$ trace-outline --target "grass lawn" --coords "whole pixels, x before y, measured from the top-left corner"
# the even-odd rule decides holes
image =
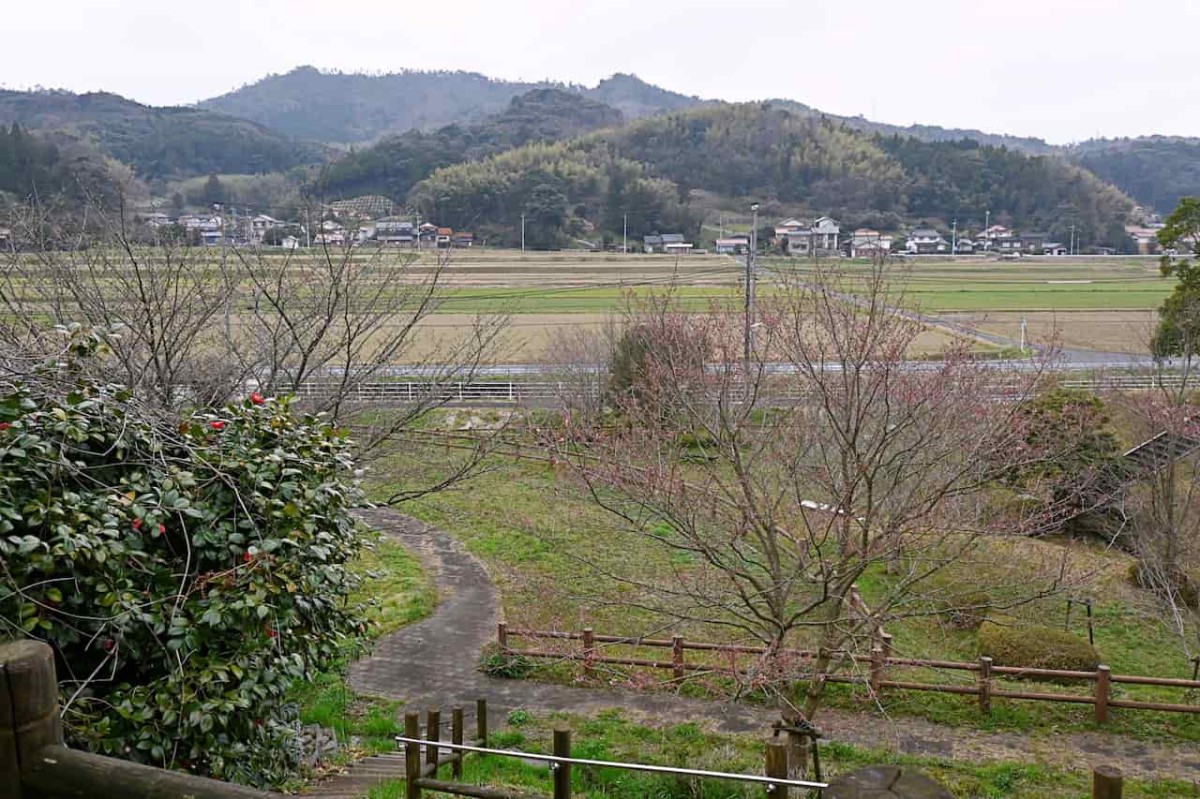
[[[763,774],[764,742],[759,736],[714,734],[689,723],[657,728],[643,727],[614,710],[590,718],[561,714],[540,715],[514,711],[505,727],[492,735],[492,746],[544,753],[552,751],[551,738],[555,726],[572,729],[572,752],[576,757],[675,766],[736,773]],[[985,764],[899,755],[893,752],[872,751],[838,743],[825,743],[819,746],[824,779],[869,765],[896,763],[920,768],[963,799],[1084,799],[1090,795],[1090,774],[1019,763],[999,762]],[[715,799],[727,797],[762,797],[762,786],[578,766],[573,769],[572,786],[576,796],[612,799]],[[464,783],[504,786],[548,794],[551,784],[549,769],[511,757],[468,755],[464,764]],[[1179,782],[1125,779],[1125,796],[1129,799],[1191,795],[1193,786]],[[403,780],[378,785],[367,795],[372,799],[402,799]]]
[[[541,629],[578,630],[590,624],[598,633],[666,637],[675,632],[693,641],[731,640],[721,629],[673,625],[649,611],[611,603],[613,581],[602,573],[606,568],[640,580],[653,580],[684,564],[676,553],[620,533],[610,520],[551,465],[497,460],[492,471],[453,491],[430,496],[405,509],[457,536],[487,564],[502,594],[505,615],[510,625]],[[946,572],[944,580],[968,584],[996,564],[1017,557],[1030,564],[1053,562],[1067,545],[1081,578],[1069,595],[1095,599],[1095,643],[1102,659],[1117,674],[1190,678],[1191,668],[1175,638],[1156,618],[1157,609],[1143,592],[1127,584],[1128,557],[1086,544],[1023,540],[1009,543]],[[971,697],[891,690],[884,695],[885,710],[893,714],[918,716],[945,723],[1030,731],[1093,728],[1090,708],[1078,705],[997,699],[992,716],[981,718]],[[899,619],[889,626],[899,657],[973,661],[979,657],[977,632],[949,628],[932,615]],[[1200,716],[1114,709],[1108,728],[1147,738],[1200,740]],[[1066,593],[1007,611],[1000,621],[1036,630],[1038,625],[1062,627],[1066,620]],[[1150,701],[1185,702],[1178,689],[1115,685],[1116,695]],[[895,668],[894,679],[944,683],[971,680],[969,673]],[[829,692],[832,706],[870,711],[872,706],[862,689],[834,685]],[[1044,686],[1036,683],[1003,681],[1010,690],[1087,692],[1087,686]],[[577,680],[581,675],[570,665],[557,664],[540,672],[539,679]],[[886,585],[886,576],[870,573],[859,583],[868,602]],[[1082,613],[1077,606],[1070,627],[1078,635],[1087,636]],[[386,484],[389,467],[385,462],[377,470],[375,480]],[[698,683],[687,691],[703,693],[720,685]],[[620,683],[623,674],[607,673],[601,676]],[[654,681],[663,679],[665,672],[654,672]],[[647,657],[646,649],[632,656]]]

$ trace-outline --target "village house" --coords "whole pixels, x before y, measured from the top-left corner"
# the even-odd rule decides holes
[[[1149,227],[1133,226],[1126,226],[1126,231],[1132,240],[1139,255],[1151,255],[1160,253],[1161,249],[1157,237],[1158,229]]]
[[[474,236],[472,232],[466,231],[458,231],[453,233],[451,241],[453,247],[457,248],[464,247],[468,248],[474,246]]]
[[[716,239],[715,244],[715,251],[719,254],[743,255],[749,251],[749,237],[744,235],[739,235]]]
[[[268,230],[274,227],[279,227],[284,225],[285,223],[270,216],[265,214],[261,214],[252,218],[250,223],[252,240],[256,243],[262,243]]]
[[[882,235],[879,231],[865,228],[859,228],[854,231],[848,242],[848,253],[850,258],[876,258],[885,256],[890,253],[893,242],[893,237],[889,235]]]
[[[418,247],[435,247],[438,235],[438,226],[427,222],[418,225]]]
[[[301,245],[299,238],[291,235],[283,237],[280,241],[281,248],[287,250],[292,250],[299,249]]]
[[[1038,254],[1042,253],[1044,245],[1048,238],[1048,234],[1041,232],[1022,233],[1019,237],[1021,250],[1027,253],[1034,254]]]
[[[973,254],[976,250],[976,243],[968,236],[964,236],[951,243],[954,254]]]
[[[951,243],[944,238],[939,232],[931,228],[914,229],[908,234],[906,244],[906,253],[917,255],[950,253]]]
[[[185,229],[186,234],[190,240],[206,246],[214,246],[222,244],[225,240],[224,229],[224,219],[219,215],[182,215],[176,222]]]
[[[451,227],[436,227],[435,243],[437,248],[442,249],[450,248],[452,245],[452,240],[454,231]]]
[[[804,256],[812,254],[834,254],[840,251],[840,227],[836,221],[827,216],[822,216],[807,225],[793,219],[785,220],[776,227],[776,239],[781,248],[788,254],[796,256]]]
[[[685,254],[691,251],[693,245],[685,241],[683,234],[675,233],[662,234],[654,233],[643,237],[644,250],[648,253],[664,253]]]
[[[375,222],[375,240],[383,245],[407,247],[415,246],[417,239],[417,229],[413,221],[393,218],[385,218]]]

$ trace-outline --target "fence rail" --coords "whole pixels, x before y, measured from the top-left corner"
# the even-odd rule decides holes
[[[507,380],[444,382],[425,380],[400,381],[375,380],[359,382],[352,381],[344,388],[334,381],[312,381],[301,383],[296,393],[302,399],[325,399],[344,392],[347,400],[366,404],[403,405],[419,401],[432,401],[494,405],[514,405],[558,400],[568,396],[585,396],[593,400],[599,396],[600,381]],[[1177,388],[1183,383],[1180,375],[1153,375],[1121,374],[1066,378],[1057,383],[1065,388],[1095,391],[1110,390],[1141,391],[1163,388]],[[799,402],[807,396],[803,391],[781,389],[763,391],[763,399],[776,402]],[[736,401],[741,388],[737,383],[728,386],[730,397]]]
[[[405,799],[420,799],[424,790],[483,799],[541,799],[541,796],[509,789],[474,785],[457,781],[462,778],[464,755],[474,753],[544,762],[550,766],[554,799],[571,799],[571,766],[585,766],[757,784],[766,789],[768,799],[786,799],[790,788],[821,790],[829,786],[825,782],[789,779],[786,747],[782,741],[768,740],[764,775],[732,773],[619,761],[602,761],[571,756],[571,732],[560,727],[553,732],[553,754],[548,754],[489,748],[488,743],[486,700],[477,700],[477,722],[476,741],[465,744],[461,708],[453,708],[452,740],[448,743],[441,740],[440,711],[432,710],[426,712],[426,735],[420,736],[420,714],[411,711],[405,714],[405,734],[394,738],[404,750],[406,774]],[[451,767],[452,780],[440,780],[438,771],[447,765]]]
[[[976,662],[965,662],[891,657],[891,636],[885,633],[869,655],[844,652],[837,659],[867,666],[865,675],[833,673],[825,675],[826,682],[863,685],[876,694],[886,689],[919,691],[976,696],[982,713],[990,713],[993,698],[1093,705],[1097,724],[1107,723],[1110,708],[1182,713],[1200,713],[1200,705],[1113,698],[1112,684],[1200,689],[1200,680],[1112,674],[1108,665],[1099,664],[1094,671],[1065,670],[995,665],[991,657],[982,657]],[[742,673],[737,667],[686,661],[686,651],[764,656],[770,652],[766,647],[686,641],[682,636],[660,639],[596,634],[590,627],[578,632],[510,629],[506,622],[499,622],[497,632],[499,648],[504,655],[540,659],[569,660],[581,663],[586,676],[595,676],[596,665],[604,664],[670,670],[674,679],[682,679],[689,673],[701,672],[736,675]],[[1013,690],[997,686],[997,677],[1091,683],[1090,695]],[[943,671],[960,671],[974,674],[973,683],[955,685],[891,679],[888,671],[894,668],[925,668]],[[671,661],[602,654],[596,644],[612,644],[636,648],[671,649]],[[581,641],[579,650],[558,652],[511,647],[511,638]],[[817,652],[787,648],[774,653],[800,662],[814,660]],[[798,680],[813,676],[802,672],[791,675]]]

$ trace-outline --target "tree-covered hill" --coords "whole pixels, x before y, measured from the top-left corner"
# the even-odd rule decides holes
[[[332,199],[378,193],[402,202],[413,185],[439,168],[486,157],[532,142],[554,141],[573,137],[593,130],[622,124],[623,114],[614,108],[562,89],[544,88],[530,91],[513,99],[501,113],[473,125],[448,125],[431,132],[414,130],[386,138],[371,147],[352,152],[330,165],[313,188],[313,193]]]
[[[1098,139],[1085,142],[1068,149],[1068,154],[1072,161],[1121,188],[1144,206],[1153,207],[1164,213],[1177,206],[1182,196],[1200,196],[1200,138],[1151,136],[1131,139]]]
[[[6,127],[0,126],[0,208],[11,202],[23,202],[36,198],[76,203],[85,200],[102,202],[112,195],[114,184],[100,154],[78,142],[69,142],[63,147],[44,134],[22,130],[20,125],[14,123]]]
[[[148,180],[216,173],[261,173],[287,170],[300,165],[320,162],[328,156],[328,148],[311,142],[300,141],[247,120],[195,108],[146,106],[110,93],[75,94],[62,91],[17,92],[0,90],[0,125],[18,123],[27,130],[40,130],[85,141],[106,155],[131,166],[139,177]]]
[[[970,141],[924,142],[909,137],[870,135],[827,119],[801,115],[764,103],[707,106],[602,130],[553,147],[528,145],[492,158],[437,170],[413,189],[409,198],[452,224],[513,229],[522,212],[561,222],[559,231],[590,230],[616,237],[627,214],[633,230],[671,229],[692,218],[683,204],[693,189],[721,196],[753,198],[850,220],[869,218],[897,227],[919,220],[983,220],[985,214],[1021,228],[1044,230],[1053,235],[1073,224],[1082,240],[1119,245],[1132,200],[1089,173],[1055,156],[1034,156]],[[642,202],[642,187],[653,184],[656,202]],[[675,202],[661,201],[673,193]]]
[[[249,119],[291,135],[333,143],[359,143],[414,129],[428,131],[452,124],[470,125],[503,111],[513,98],[539,88],[553,88],[578,94],[620,110],[629,119],[695,105],[702,101],[651,85],[631,75],[615,75],[590,88],[546,81],[537,83],[497,80],[475,73],[406,71],[380,75],[326,72],[305,65],[282,75],[272,75],[232,92],[200,103],[202,107]]]

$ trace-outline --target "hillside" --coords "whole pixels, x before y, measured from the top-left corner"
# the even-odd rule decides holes
[[[657,197],[671,187],[678,198],[698,190],[725,197],[752,197],[774,206],[832,215],[847,223],[899,228],[920,220],[982,224],[985,209],[993,219],[1058,235],[1072,223],[1083,240],[1119,244],[1132,202],[1118,191],[1058,157],[1033,156],[973,142],[926,142],[899,136],[870,135],[821,117],[799,116],[768,104],[709,105],[597,132],[552,148],[523,147],[484,161],[441,169],[413,188],[410,198],[458,225],[512,227],[523,210],[584,228],[616,236],[627,213],[632,233],[669,228],[680,218],[680,208],[671,206],[671,220],[658,215],[661,206],[640,201],[639,188],[630,191],[610,164],[638,164],[638,180],[655,180]],[[548,205],[556,206],[556,213],[543,213]]]
[[[21,92],[0,90],[0,125],[18,123],[28,130],[51,132],[90,143],[106,155],[132,166],[139,178],[155,179],[215,173],[258,173],[280,171],[324,160],[327,148],[271,131],[253,122],[195,108],[160,108],[143,105],[111,93],[76,94],[60,91]]]
[[[273,75],[224,95],[201,102],[201,107],[249,119],[293,136],[335,143],[359,143],[414,129],[427,131],[453,124],[473,124],[505,110],[512,99],[540,87],[572,92],[619,110],[630,119],[694,105],[702,101],[655,87],[631,75],[615,75],[590,88],[546,82],[533,83],[496,80],[472,72],[431,72],[409,71],[380,75],[325,72],[306,66],[281,75]]]
[[[432,132],[414,130],[386,138],[372,146],[349,154],[335,162],[323,173],[314,193],[330,199],[379,193],[402,202],[413,185],[439,168],[496,154],[532,142],[561,140],[602,128],[620,125],[624,118],[620,111],[577,94],[559,89],[536,89],[514,98],[502,112],[474,125],[449,125]]]
[[[113,194],[113,181],[100,155],[83,144],[75,142],[60,146],[43,133],[25,131],[17,123],[6,127],[0,126],[0,209],[10,202],[24,202],[34,197],[56,201],[64,200],[71,206],[86,199],[102,203]]]
[[[1085,142],[1066,150],[1070,159],[1103,179],[1121,187],[1142,205],[1152,207],[1165,214],[1175,207],[1182,196],[1200,196],[1200,138],[1152,136],[1133,139],[1102,139]]]

